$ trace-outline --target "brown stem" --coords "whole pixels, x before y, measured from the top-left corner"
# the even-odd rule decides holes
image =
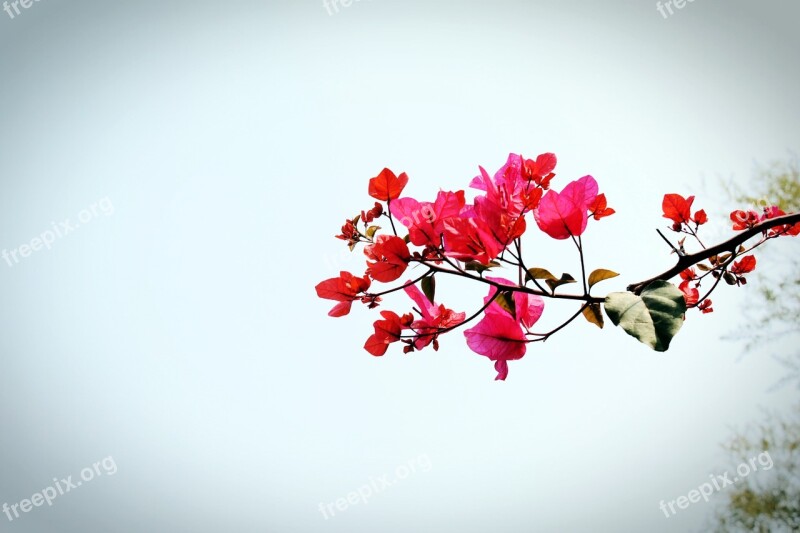
[[[500,290],[510,292],[519,292],[536,295],[548,298],[584,301],[588,303],[604,303],[605,297],[597,297],[585,295],[563,294],[555,294],[530,288],[526,286],[514,286],[504,285],[487,279],[440,267],[436,265],[428,263],[423,260],[413,259],[413,261],[417,261],[435,271],[455,275],[490,285]]]
[[[582,314],[585,308],[589,306],[589,303],[584,303],[578,311],[562,324],[551,331],[545,334],[530,333],[532,335],[540,337],[540,338],[528,341],[526,342],[543,342],[549,339],[553,335],[564,328],[577,318],[578,316]]]
[[[388,214],[387,215],[390,221],[391,226],[393,232],[395,236],[398,236],[395,225],[393,220],[393,216],[391,212],[391,200],[387,198],[387,210]]]
[[[419,333],[415,331],[416,335],[401,335],[400,338],[413,338],[433,336],[435,337],[439,335],[459,328],[469,323],[479,316],[491,305],[500,294],[500,291],[496,291],[494,295],[477,311],[463,321],[451,326],[444,328],[439,328],[434,331]]]
[[[417,278],[412,281],[407,282],[402,285],[383,291],[376,293],[372,293],[366,292],[365,295],[373,297],[378,297],[382,296],[398,291],[415,284],[431,274],[432,270],[428,270],[429,271]]]

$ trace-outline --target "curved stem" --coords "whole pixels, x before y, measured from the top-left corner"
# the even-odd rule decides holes
[[[387,215],[390,221],[391,226],[394,234],[396,236],[398,236],[391,211],[391,200],[387,198],[387,210],[388,214]]]
[[[553,335],[568,325],[573,321],[581,314],[582,314],[585,308],[589,306],[589,303],[584,303],[579,310],[566,321],[556,328],[549,332],[545,334],[530,333],[532,335],[541,337],[541,338],[528,341],[526,342],[542,342],[546,341],[549,337]]]
[[[518,283],[520,286],[524,285],[525,278],[524,277],[524,272],[526,273],[527,269],[525,269],[524,264],[522,258],[522,248],[521,239],[517,238],[514,242],[517,253],[518,262]]]
[[[696,230],[692,229],[689,223],[685,223],[689,234],[694,237],[703,249],[707,248],[706,247],[702,241],[700,239],[697,234]]]
[[[412,281],[407,282],[400,286],[384,291],[377,293],[364,293],[369,296],[376,297],[382,296],[404,289],[409,286],[413,285],[420,281],[432,273],[432,270],[429,269],[426,273]]]
[[[576,240],[574,236],[572,236],[572,239],[578,249],[580,257],[581,268],[582,276],[582,282],[583,286],[584,294],[588,294],[588,290],[586,278],[585,263],[584,256],[582,248],[582,243],[580,235]]]
[[[533,289],[526,286],[514,286],[505,285],[483,278],[433,265],[421,259],[413,259],[413,261],[417,261],[431,269],[440,272],[451,274],[487,284],[504,291],[511,292],[519,292],[536,295],[548,298],[554,299],[577,300],[589,303],[604,303],[605,297],[597,297],[586,295],[562,294],[553,294],[549,292]]]
[[[479,316],[491,305],[500,293],[500,291],[496,291],[494,295],[475,313],[461,322],[452,326],[445,328],[438,328],[436,331],[424,333],[419,333],[415,335],[401,335],[400,338],[417,338],[425,336],[436,336],[456,329],[467,324]]]

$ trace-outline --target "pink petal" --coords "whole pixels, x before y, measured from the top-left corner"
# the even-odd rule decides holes
[[[475,177],[470,183],[469,187],[484,191],[488,191],[492,189],[494,185],[487,171],[483,167],[479,167],[480,175]]]
[[[508,364],[506,360],[497,360],[495,363],[495,369],[498,373],[495,380],[503,380],[503,381],[507,378],[508,374]]]
[[[598,185],[592,176],[585,176],[579,180],[571,182],[559,193],[552,190],[544,195],[535,214],[535,218],[541,230],[553,238],[561,240],[574,236],[579,236],[585,231],[588,220],[587,210],[598,194]]]
[[[507,359],[521,359],[526,353],[526,338],[522,329],[513,318],[507,314],[491,313],[486,315],[476,326],[464,332],[468,345],[471,350],[492,360]]]
[[[422,314],[424,319],[428,322],[432,321],[434,317],[433,315],[436,311],[436,306],[428,300],[427,296],[424,295],[416,285],[409,285],[404,288],[404,290],[407,294],[417,305]]]
[[[543,315],[544,301],[540,296],[521,292],[514,292],[515,309],[517,322],[528,328],[532,327],[539,319]],[[487,276],[486,279],[508,286],[516,286],[516,284],[504,278]],[[494,302],[486,309],[486,313],[498,312],[508,314],[498,303]],[[489,298],[493,297],[497,289],[491,286],[489,294],[483,301],[487,302]]]
[[[415,199],[406,197],[392,201],[390,207],[392,215],[403,225],[409,228],[414,224],[414,213],[419,213],[422,205]]]

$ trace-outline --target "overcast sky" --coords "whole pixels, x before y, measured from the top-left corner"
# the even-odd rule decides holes
[[[0,503],[15,504],[99,462],[92,480],[10,521],[0,513],[0,530],[16,532],[370,532],[699,531],[724,493],[666,518],[659,507],[731,468],[720,446],[733,429],[760,418],[762,407],[786,408],[796,396],[796,389],[769,390],[784,373],[772,356],[793,347],[788,340],[743,353],[743,343],[721,339],[740,329],[757,287],[720,289],[711,316],[692,313],[668,353],[654,353],[609,324],[602,331],[581,321],[512,364],[507,382],[495,382],[491,362],[469,351],[460,332],[441,337],[441,349],[404,356],[396,345],[381,359],[361,349],[377,315],[358,305],[346,319],[325,316],[332,303],[315,298],[313,286],[343,269],[363,273],[364,259],[333,238],[346,218],[371,205],[366,182],[385,166],[409,173],[408,195],[431,200],[439,189],[464,189],[481,164],[494,173],[510,152],[558,154],[556,186],[592,173],[618,214],[591,226],[584,238],[589,268],[607,267],[623,274],[602,287],[609,292],[661,272],[674,261],[657,235],[663,193],[694,194],[709,214],[708,241],[730,234],[726,214],[734,207],[718,188],[721,178],[746,186],[757,166],[800,150],[797,2],[696,0],[664,17],[651,1],[463,1],[363,0],[328,11],[321,0],[212,2],[122,2],[41,0],[0,14],[0,250],[17,251],[49,230],[60,235],[18,261],[0,260],[0,452]],[[527,263],[575,275],[579,268],[573,247],[538,235],[526,247]],[[474,312],[486,290],[440,278],[438,290],[450,308]],[[327,517],[318,508],[374,482],[373,496]],[[548,304],[543,321],[554,325],[573,308]],[[386,297],[386,309],[407,310],[405,295]],[[387,489],[377,479],[401,475],[417,468]]]

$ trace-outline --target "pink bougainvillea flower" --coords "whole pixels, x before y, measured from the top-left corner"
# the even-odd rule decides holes
[[[525,185],[525,181],[523,177],[524,160],[520,155],[511,153],[508,157],[506,163],[491,177],[483,167],[479,167],[480,175],[475,177],[470,183],[470,187],[486,192],[486,198],[490,201],[505,206],[514,202],[515,197],[518,197],[520,192]]]
[[[541,318],[544,308],[544,301],[540,296],[516,291],[513,294],[515,313],[515,317],[518,323],[526,328],[530,328]],[[486,276],[486,279],[513,288],[516,284],[504,278]],[[511,315],[495,301],[484,312],[491,313],[496,312]],[[489,293],[484,299],[484,303],[488,302],[491,297],[492,299],[497,291],[496,287],[492,286]]]
[[[503,166],[491,177],[483,167],[479,167],[480,175],[475,177],[469,186],[487,193],[476,198],[474,203],[477,209],[483,203],[487,202],[493,204],[506,213],[511,217],[519,216],[524,206],[522,195],[524,191],[532,189],[525,177],[524,160],[520,155],[511,153]]]
[[[489,177],[489,173],[482,167],[477,167],[481,174],[473,178],[469,186],[487,193],[474,199],[476,209],[481,203],[488,202],[494,204],[504,211],[513,216],[519,215],[522,210],[521,194],[526,187],[526,182],[523,178],[523,168],[524,162],[521,155],[509,154],[506,162],[494,175],[494,177]]]
[[[465,195],[464,191],[451,192],[439,191],[435,202],[420,202],[412,198],[400,198],[391,204],[391,213],[398,221],[409,229],[409,238],[411,243],[418,246],[430,246],[438,247],[444,230],[444,219],[452,217],[456,217],[460,215],[465,206]]]
[[[522,214],[526,202],[523,198],[525,183],[522,177],[522,169],[523,161],[521,157],[515,154],[510,154],[507,163],[491,178],[484,168],[479,166],[480,176],[473,179],[471,186],[487,193],[474,199],[474,217],[479,219],[503,247],[525,232],[525,223]]]
[[[405,287],[405,291],[412,300],[417,304],[421,317],[420,319],[415,321],[411,324],[411,328],[418,334],[413,342],[415,349],[421,349],[428,345],[436,339],[437,333],[440,329],[449,328],[457,325],[464,321],[467,315],[463,312],[456,312],[447,308],[442,304],[438,305],[431,301],[421,292],[417,286],[412,284]]]
[[[555,154],[549,153],[540,154],[535,160],[526,159],[521,155],[510,153],[505,164],[495,173],[494,179],[490,181],[487,174],[482,170],[481,175],[473,179],[469,186],[489,193],[493,188],[499,190],[502,186],[511,197],[520,188],[529,186],[527,182],[531,181],[547,190],[550,179],[555,175],[551,173],[555,168],[557,161]]]
[[[483,225],[503,249],[516,238],[524,234],[526,227],[526,223],[521,208],[518,212],[515,208],[511,211],[500,205],[482,198],[476,198],[475,211],[477,221]]]
[[[486,265],[500,254],[504,247],[494,236],[486,224],[477,218],[452,217],[444,220],[444,248],[447,256],[463,261],[469,261],[474,260]]]
[[[540,296],[514,291],[514,316],[495,300],[486,308],[484,317],[476,326],[464,332],[469,347],[475,352],[495,361],[495,368],[498,373],[496,380],[505,380],[508,373],[507,361],[522,358],[526,352],[527,341],[523,328],[531,328],[541,317],[544,307],[544,301]],[[506,286],[516,286],[509,280],[497,277],[486,277],[491,281]],[[484,304],[495,296],[498,289],[492,285],[489,293],[484,300]]]
[[[771,206],[764,208],[763,213],[760,218],[760,221],[762,221],[774,218],[787,214],[777,206]]]
[[[496,362],[495,367],[498,371],[497,380],[505,380],[508,372],[506,361],[520,359],[525,355],[527,339],[523,330],[519,323],[507,313],[490,312],[485,314],[482,320],[473,327],[464,331],[468,346],[471,350]]]
[[[571,182],[559,193],[553,190],[548,191],[543,197],[534,215],[539,228],[553,238],[561,240],[580,235],[585,231],[588,220],[587,211],[598,195],[598,185],[592,176],[584,176],[578,180]]]
[[[529,189],[533,188],[530,183],[545,190],[549,188],[550,181],[555,175],[553,171],[557,163],[557,159],[554,153],[542,153],[534,160],[525,158],[521,155],[511,153],[504,165],[495,173],[493,183],[497,189],[504,188],[509,197],[518,197],[521,189]],[[470,186],[489,192],[491,188],[485,183],[486,179],[482,171],[482,176],[476,177]]]
[[[467,216],[478,219],[481,224],[503,248],[522,235],[526,231],[525,212],[535,209],[539,205],[544,189],[548,187],[556,161],[554,154],[541,154],[536,161],[526,160],[520,155],[511,153],[503,166],[491,177],[483,167],[479,167],[480,175],[473,179],[470,186],[486,193],[475,198],[473,213],[467,215],[462,211],[462,218]]]
[[[498,374],[494,380],[500,380],[505,381],[508,375],[509,368],[508,367],[508,360],[504,359],[500,359],[495,361],[494,367]]]
[[[367,262],[368,267],[367,273],[372,279],[382,282],[390,282],[399,278],[407,268],[410,257],[410,252],[405,242],[402,238],[392,235],[380,235],[375,238],[374,244],[365,247],[364,252],[367,257],[374,262]]]
[[[361,298],[359,294],[365,292],[370,286],[371,282],[368,276],[361,277],[357,277],[350,273],[342,270],[339,277],[325,280],[316,285],[315,289],[320,298],[333,300],[339,302],[328,314],[333,317],[338,317],[346,315],[350,312],[353,301]]]

